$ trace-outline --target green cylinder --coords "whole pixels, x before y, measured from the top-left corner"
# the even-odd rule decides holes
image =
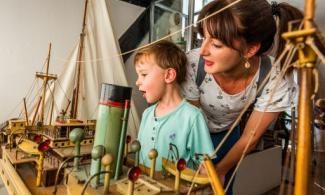
[[[129,102],[131,98],[132,88],[128,87],[120,86],[109,84],[102,84],[100,102],[99,100],[98,115],[96,125],[96,129],[94,143],[94,147],[98,145],[103,145],[105,148],[105,153],[109,153],[113,155],[114,160],[111,166],[111,170],[116,170],[117,158],[119,151],[124,151],[124,148],[120,148],[120,140],[125,140],[125,133],[122,133],[122,129],[123,119],[127,121],[128,117],[129,116],[125,116],[125,102]],[[90,174],[93,175],[98,171],[98,167],[101,159],[92,159],[91,166]],[[114,177],[115,172],[110,175]],[[124,134],[124,139],[120,136]],[[105,170],[102,166],[100,170]],[[117,168],[121,170],[122,166]]]

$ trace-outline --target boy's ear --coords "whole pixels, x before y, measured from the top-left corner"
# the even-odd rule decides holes
[[[170,83],[172,83],[175,79],[176,81],[176,78],[177,74],[175,69],[173,68],[168,68],[165,73],[165,82],[169,84]]]

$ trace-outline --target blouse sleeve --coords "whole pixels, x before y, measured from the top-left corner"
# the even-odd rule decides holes
[[[280,66],[275,66],[277,67],[272,68],[272,70],[270,78],[268,82],[265,86],[261,94],[257,99],[253,109],[262,112],[281,112],[286,110],[290,108],[293,103],[294,103],[295,97],[297,94],[297,84],[294,82],[293,73],[286,74],[283,78],[278,81],[277,82],[279,75],[280,77]],[[272,99],[270,100],[272,93],[273,93]]]
[[[199,100],[200,98],[200,92],[198,87],[196,84],[195,79],[196,81],[197,70],[199,58],[199,49],[194,49],[187,53],[188,62],[187,67],[186,78],[184,82],[182,84],[181,89],[182,93],[187,100]]]

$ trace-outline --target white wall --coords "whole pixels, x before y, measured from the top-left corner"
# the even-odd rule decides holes
[[[35,71],[41,71],[47,55],[49,42],[52,42],[52,57],[50,71],[58,73],[63,63],[58,59],[64,59],[77,42],[81,28],[83,8],[83,1],[77,0],[30,0],[26,1],[22,0],[0,0],[0,22],[1,26],[0,35],[0,95],[0,123],[10,117],[16,117],[16,114],[20,112],[22,105],[21,103],[14,114],[9,115],[26,94],[34,79]]]
[[[0,123],[9,118],[16,117],[22,109],[22,98],[26,95],[34,80],[36,71],[41,71],[48,53],[48,44],[52,41],[52,52],[50,72],[58,74],[60,73],[64,61],[74,47],[78,40],[81,29],[84,4],[84,0],[30,0],[26,1],[22,0],[0,0],[0,22],[1,26],[0,35],[0,108]],[[111,19],[116,37],[120,37],[144,9],[118,0],[107,0]],[[131,69],[129,74],[133,74]]]
[[[145,8],[137,6],[118,0],[106,0],[107,2],[109,15],[112,22],[112,26],[116,37],[120,37],[128,28],[137,18],[145,9]]]

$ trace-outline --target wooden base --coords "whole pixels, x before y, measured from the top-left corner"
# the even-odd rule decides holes
[[[174,193],[173,189],[152,179],[147,176],[143,175],[141,175],[139,179],[135,182],[134,187],[134,195],[140,195],[167,194],[174,194]],[[115,184],[117,187],[117,191],[121,193],[122,194],[127,194],[128,186],[128,179],[126,178],[119,181]]]

